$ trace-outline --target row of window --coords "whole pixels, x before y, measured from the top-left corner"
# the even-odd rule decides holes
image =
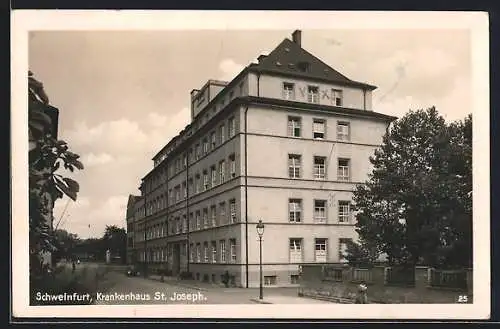
[[[303,212],[303,204],[302,199],[289,199],[289,204],[288,208],[289,212],[288,219],[290,223],[302,223],[304,219]],[[316,199],[314,201],[313,222],[319,224],[328,222],[328,213],[327,209],[328,201],[324,200]],[[337,222],[347,224],[352,222],[352,214],[351,205],[350,201],[339,200],[338,203],[337,218]]]
[[[187,154],[185,153],[180,157],[177,158],[169,168],[170,177],[177,174],[186,168],[187,164],[200,159],[211,152],[217,147],[225,143],[226,139],[230,139],[236,135],[236,125],[234,117],[230,117],[227,122],[227,128],[225,123],[220,124],[218,128],[210,132],[208,136],[204,137],[200,143],[195,144],[195,146],[190,148]]]
[[[336,89],[331,89],[329,94],[323,90],[323,98],[327,98],[330,99],[332,104],[336,106],[342,106],[343,102],[343,94],[342,90]],[[287,82],[283,82],[283,86],[282,93],[283,98],[287,100],[296,100],[296,93],[295,91],[296,87],[294,83]],[[307,88],[307,101],[311,103],[319,103],[320,98],[320,94],[319,87],[314,85],[308,85]]]
[[[238,218],[236,208],[236,198],[229,200],[229,217],[227,217],[227,207],[226,202],[219,203],[218,208],[214,205],[189,213],[190,232],[208,228],[221,226],[238,222]],[[167,223],[162,223],[148,228],[147,234],[147,239],[154,239],[176,234],[187,233],[188,229],[188,224],[186,214],[181,217],[178,216],[170,220],[167,227]],[[303,199],[289,199],[288,204],[288,221],[291,223],[300,223],[304,222]],[[313,211],[313,223],[324,224],[328,223],[328,200],[316,199],[313,202],[314,206]],[[352,222],[352,211],[350,201],[342,200],[338,200],[336,223],[348,224]],[[144,241],[144,230],[138,230],[137,241]]]
[[[211,110],[206,110],[204,115],[197,115],[192,124],[191,128],[187,131],[185,135],[183,136],[172,145],[161,155],[157,159],[154,164],[155,167],[161,163],[167,156],[170,152],[179,146],[179,144],[183,142],[183,137],[185,138],[190,136],[199,129],[210,120],[211,116],[216,114],[219,110],[224,108],[226,105],[226,99],[224,96],[219,103],[215,104]],[[197,100],[197,107],[201,105],[205,100],[205,94],[203,93],[198,96],[196,96]],[[237,97],[234,90],[231,90],[228,95],[227,99],[228,103],[236,97]],[[239,83],[239,95],[244,97],[244,82]]]
[[[194,175],[194,180],[193,177],[188,179],[188,186],[185,181],[181,184],[174,187],[173,189],[169,189],[169,198],[171,205],[186,199],[188,194],[188,188],[191,196],[208,190],[224,183],[225,183],[228,178],[226,176],[226,171],[229,171],[229,179],[236,178],[236,164],[235,155],[231,154],[228,158],[228,161],[222,160],[216,165],[210,166],[210,169],[204,169],[201,175],[199,172]]]
[[[189,263],[237,263],[238,259],[237,254],[237,246],[236,239],[229,239],[229,250],[227,249],[225,238],[218,241],[209,241],[194,243],[190,243]],[[304,239],[300,237],[289,238],[289,263],[302,263],[304,260]],[[328,251],[329,238],[314,238],[314,262],[324,263],[330,261]],[[148,261],[157,262],[171,259],[173,252],[171,247],[164,247],[149,250],[148,255]],[[349,242],[353,240],[349,238],[340,238],[338,241],[338,260],[344,261]],[[181,256],[186,256],[186,251],[187,245],[185,244],[180,248]],[[144,251],[139,256],[140,260],[144,261],[146,253]]]
[[[295,116],[288,116],[288,128],[287,132],[288,136],[293,137],[304,137],[302,133],[302,121],[301,117]],[[327,129],[327,119],[322,119],[317,118],[313,119],[312,134],[312,138],[317,139],[326,139],[327,137],[326,133]],[[336,137],[338,141],[350,141],[350,123],[343,121],[337,121],[337,137]]]
[[[302,170],[302,155],[298,154],[288,154],[288,174],[289,178],[302,178],[303,175]],[[327,178],[327,158],[323,156],[313,156],[313,178],[323,180]],[[346,158],[338,158],[337,169],[337,180],[346,182],[350,181],[350,159]]]
[[[186,199],[189,191],[190,195],[194,195],[208,190],[224,183],[229,179],[236,178],[236,164],[235,155],[233,154],[228,157],[228,161],[224,160],[219,161],[218,166],[214,165],[210,167],[210,177],[207,169],[203,170],[202,175],[199,173],[188,179],[188,183],[184,182],[169,190],[169,199],[171,206]],[[153,214],[167,208],[167,202],[166,195],[162,194],[147,203],[148,214]],[[137,210],[139,214],[143,211],[144,207],[142,207]],[[226,177],[227,170],[229,173],[229,178]]]
[[[226,247],[226,240],[212,241],[210,243],[206,240],[203,244],[201,243],[190,243],[190,256],[189,261],[192,263],[227,263],[225,262],[233,263],[237,263],[236,239],[229,239],[229,256],[228,258]]]
[[[216,205],[189,213],[190,233],[198,230],[221,226],[238,222],[238,218],[236,208],[236,199],[231,199],[229,202],[229,216],[227,216],[227,202],[220,202],[218,206],[218,212]],[[169,220],[168,224],[165,222],[157,224],[148,228],[146,235],[147,240],[165,237],[169,235],[174,235],[183,233],[187,233],[188,225],[186,215],[183,215],[182,218],[178,216]],[[137,230],[137,241],[144,241],[144,234],[143,225],[140,226],[142,227]]]
[[[147,262],[159,262],[172,261],[173,253],[173,248],[170,244],[170,246],[155,248],[148,249],[148,252],[143,251],[138,255],[139,261],[144,261],[147,254]],[[187,252],[186,251],[188,245],[184,243],[180,249],[181,256],[186,256]]]
[[[304,260],[304,255],[303,251],[304,243],[304,238],[289,238],[289,263],[302,263]],[[328,238],[314,238],[314,261],[322,263],[329,261],[328,248]],[[352,241],[352,239],[346,238],[340,238],[338,241],[338,250],[339,252],[338,257],[340,261],[345,260],[345,252],[347,251],[348,243]]]

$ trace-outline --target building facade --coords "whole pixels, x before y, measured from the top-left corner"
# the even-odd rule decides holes
[[[128,233],[132,240],[129,254],[137,254],[137,261],[152,270],[166,268],[174,275],[189,271],[197,280],[220,282],[227,271],[234,286],[255,287],[259,285],[259,244],[256,225],[261,218],[265,225],[262,244],[264,285],[283,286],[296,284],[300,264],[341,262],[347,240],[357,238],[354,228],[354,216],[350,208],[353,188],[366,180],[371,169],[369,158],[380,143],[393,118],[373,111],[371,97],[374,86],[348,79],[302,48],[300,31],[295,31],[291,39],[285,39],[268,55],[259,55],[258,62],[250,64],[230,82],[210,80],[201,88],[191,91],[191,123],[153,157],[154,167],[143,179],[140,186],[141,196],[135,199],[132,206],[134,215],[127,218],[132,230]]]

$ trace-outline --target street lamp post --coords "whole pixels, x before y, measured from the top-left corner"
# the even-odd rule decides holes
[[[263,298],[263,280],[262,261],[262,238],[264,231],[264,225],[261,219],[259,221],[256,227],[259,238],[260,258],[259,257],[260,271],[260,278],[259,295],[259,299],[262,300]]]

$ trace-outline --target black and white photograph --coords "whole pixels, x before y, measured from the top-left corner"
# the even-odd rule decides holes
[[[158,11],[154,12],[86,11],[20,11],[12,15],[12,210],[11,235],[13,310],[16,317],[116,317],[392,319],[403,318],[488,319],[490,308],[489,121],[488,14],[471,12],[333,12]]]

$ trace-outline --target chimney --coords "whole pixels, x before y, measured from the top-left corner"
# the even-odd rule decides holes
[[[301,46],[301,30],[295,30],[292,34],[292,39],[294,43],[296,43],[300,48]]]
[[[261,63],[263,59],[267,57],[268,56],[264,54],[260,54],[262,55],[259,55],[258,60],[259,63]]]

